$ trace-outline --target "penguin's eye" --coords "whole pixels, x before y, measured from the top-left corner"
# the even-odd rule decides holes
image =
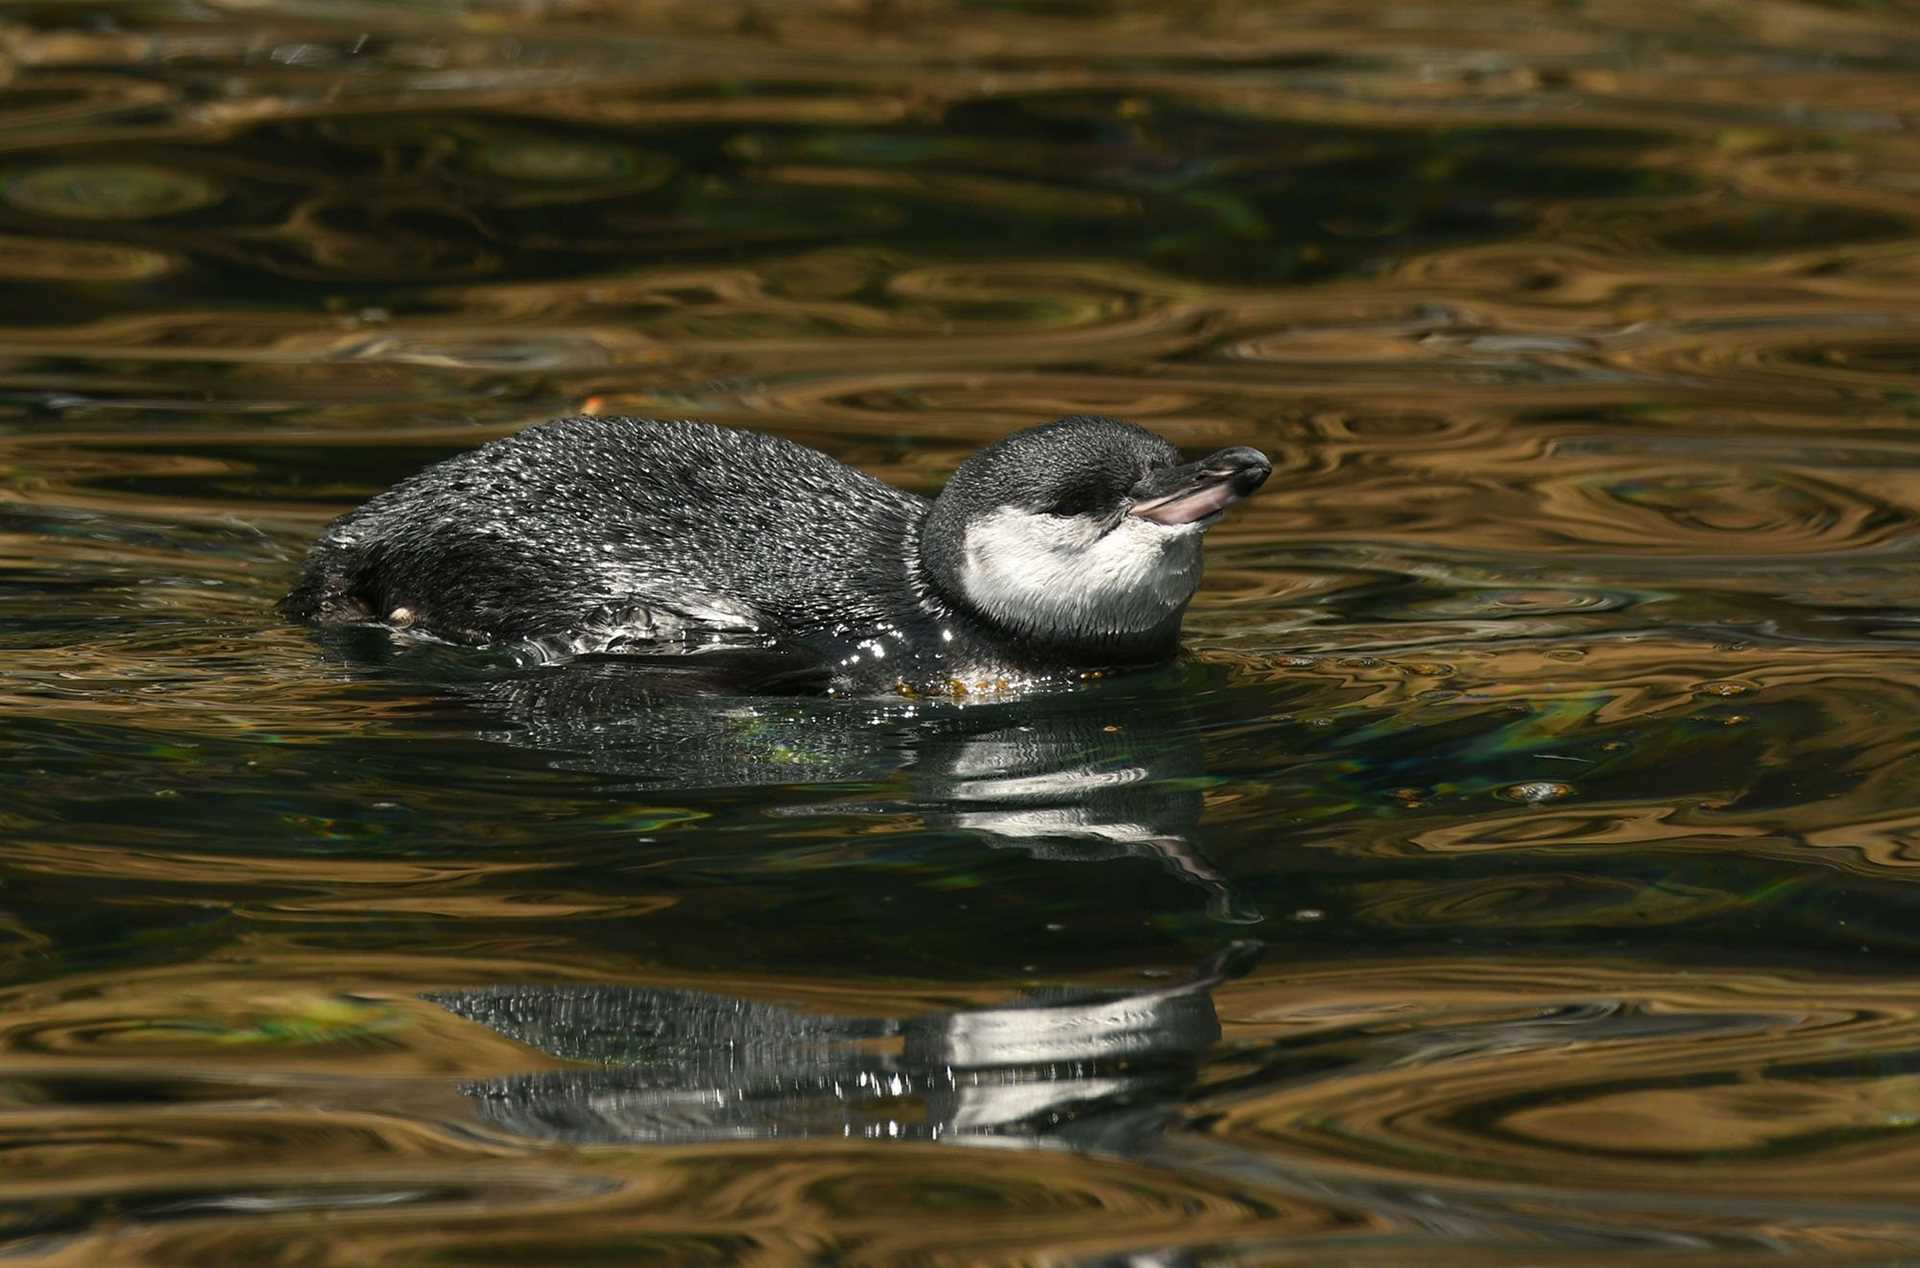
[[[1115,506],[1122,496],[1121,491],[1105,480],[1094,478],[1085,478],[1054,488],[1042,509],[1046,514],[1062,517],[1069,517],[1100,514]]]

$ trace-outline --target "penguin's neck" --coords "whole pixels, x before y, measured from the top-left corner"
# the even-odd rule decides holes
[[[1061,593],[1084,580],[1052,567],[1044,548],[1024,550],[1030,525],[1003,522],[962,529],[959,541],[951,540],[956,526],[930,506],[910,527],[900,553],[907,583],[928,613],[964,629],[974,643],[995,646],[1015,660],[1036,665],[1088,669],[1142,665],[1169,659],[1177,649],[1180,626],[1199,568],[1197,535],[1188,559],[1178,563],[1172,586],[1163,594],[1147,593],[1151,610],[1111,621]],[[929,543],[932,534],[944,534],[942,541]]]

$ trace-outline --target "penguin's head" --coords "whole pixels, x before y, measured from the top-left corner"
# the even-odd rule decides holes
[[[1172,639],[1201,577],[1201,538],[1229,505],[1253,493],[1272,472],[1268,459],[1256,449],[1235,446],[1185,464],[1171,443],[1135,425],[1102,417],[1074,416],[1014,434],[974,454],[960,466],[936,501],[922,529],[922,556],[936,585],[997,627],[1040,643],[1118,649]]]

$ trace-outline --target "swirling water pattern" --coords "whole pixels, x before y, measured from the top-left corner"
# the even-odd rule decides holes
[[[1387,1266],[1920,1262],[1920,938],[1912,918],[1920,856],[1920,15],[1898,3],[1121,3],[112,0],[0,8],[0,1253],[21,1264],[1230,1263]],[[1277,459],[1269,491],[1217,529],[1180,665],[1071,692],[979,703],[660,697],[621,664],[549,665],[285,627],[270,608],[325,518],[426,462],[553,413],[683,414],[782,432],[920,490],[1007,429],[1074,410],[1127,415],[1194,449],[1253,442]]]

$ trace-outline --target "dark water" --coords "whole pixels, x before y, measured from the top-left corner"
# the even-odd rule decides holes
[[[0,1254],[19,1264],[1250,1263],[1300,1265],[1920,1264],[1920,11],[1905,3],[1104,4],[112,1],[0,7]],[[1071,410],[1127,415],[1196,450],[1252,442],[1277,459],[1269,490],[1215,532],[1182,664],[1084,690],[978,704],[730,699],[647,705],[618,663],[525,669],[481,655],[286,628],[269,610],[326,518],[422,464],[545,416],[587,407],[775,429],[923,491],[981,441]]]

